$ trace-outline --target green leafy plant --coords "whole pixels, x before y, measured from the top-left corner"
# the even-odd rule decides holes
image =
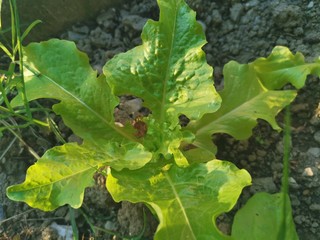
[[[275,130],[281,130],[274,117],[296,97],[296,90],[278,90],[288,83],[297,88],[303,87],[307,74],[319,74],[320,65],[318,61],[306,64],[301,53],[293,55],[286,47],[276,47],[268,58],[260,58],[248,64],[240,64],[232,60],[223,69],[225,88],[218,94],[213,85],[212,77],[213,69],[208,65],[202,48],[206,41],[201,25],[195,20],[195,14],[183,0],[158,0],[160,11],[160,21],[148,20],[142,32],[142,45],[118,55],[106,63],[100,76],[90,67],[88,57],[76,49],[75,43],[54,39],[39,43],[33,43],[23,48],[27,97],[29,101],[41,98],[53,98],[61,101],[52,108],[75,133],[84,140],[82,144],[68,143],[50,149],[33,165],[28,169],[26,179],[23,183],[9,187],[6,192],[9,198],[16,201],[24,201],[32,207],[50,211],[67,203],[74,208],[81,207],[85,188],[94,184],[93,175],[102,168],[109,167],[106,186],[115,201],[143,202],[152,208],[160,221],[154,239],[276,239],[283,233],[291,239],[298,239],[291,216],[290,201],[286,193],[273,195],[262,193],[255,195],[235,217],[231,236],[224,235],[217,227],[215,221],[219,215],[232,209],[243,188],[251,184],[251,177],[245,169],[240,170],[231,162],[215,159],[216,148],[211,139],[213,133],[226,133],[237,139],[249,138],[259,118],[270,123]],[[141,98],[151,114],[138,120],[122,125],[115,123],[114,109],[119,104],[119,95],[131,95]],[[179,124],[179,118],[183,114],[191,120],[185,128]],[[18,96],[11,103],[12,107],[23,104],[23,98]],[[248,219],[255,224],[243,225]],[[272,230],[275,236],[269,235]]]

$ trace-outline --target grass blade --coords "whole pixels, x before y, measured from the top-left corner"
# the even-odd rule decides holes
[[[37,20],[33,22],[32,22],[23,33],[21,37],[22,42],[25,38],[30,32],[34,27],[40,23],[42,23],[42,22],[41,20]]]

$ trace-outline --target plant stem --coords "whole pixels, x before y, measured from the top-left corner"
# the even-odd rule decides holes
[[[27,98],[25,89],[24,74],[24,70],[22,45],[21,38],[20,27],[20,23],[18,11],[17,7],[16,0],[11,0],[13,8],[14,22],[16,23],[13,25],[15,28],[16,37],[18,50],[19,60],[19,71],[21,75],[21,85],[20,91],[22,95],[23,102],[26,109],[26,113],[29,120],[30,121],[32,122],[33,121],[31,112],[30,111],[30,107]]]
[[[287,208],[288,208],[287,204],[290,202],[289,197],[289,166],[289,162],[291,146],[291,123],[290,108],[291,107],[287,106],[285,112],[285,117],[284,138],[284,146],[283,167],[282,186],[281,190],[282,196],[282,216],[281,214],[282,221],[280,230],[278,236],[277,240],[288,239],[286,238],[287,228],[287,221],[286,221],[288,213]]]

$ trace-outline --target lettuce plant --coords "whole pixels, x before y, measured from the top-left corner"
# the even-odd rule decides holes
[[[226,133],[237,139],[249,138],[259,118],[269,122],[274,129],[281,130],[274,117],[296,97],[296,90],[278,90],[288,83],[299,89],[303,86],[307,75],[311,73],[319,74],[319,62],[305,63],[301,53],[293,55],[286,47],[276,47],[268,58],[260,58],[248,64],[240,64],[232,60],[223,69],[225,88],[219,93],[215,90],[212,77],[213,69],[208,65],[202,48],[206,41],[201,25],[195,20],[195,14],[183,0],[158,0],[160,11],[159,21],[148,20],[142,32],[142,45],[116,56],[106,63],[100,76],[90,67],[88,57],[83,53],[77,50],[74,43],[55,39],[39,43],[32,43],[23,49],[25,70],[27,99],[52,98],[59,100],[53,107],[54,112],[62,117],[65,124],[83,140],[82,144],[68,143],[50,149],[33,165],[28,169],[26,178],[23,183],[9,187],[6,192],[9,198],[16,201],[24,201],[32,207],[50,211],[67,204],[75,208],[81,207],[85,188],[94,184],[93,175],[102,168],[109,168],[106,186],[115,201],[143,202],[152,208],[160,222],[153,239],[276,239],[283,230],[283,212],[279,206],[286,201],[287,214],[284,218],[286,239],[298,239],[291,216],[290,200],[282,195],[258,194],[236,215],[231,236],[223,234],[217,227],[215,221],[219,215],[232,209],[243,188],[251,184],[251,177],[245,169],[240,170],[231,162],[215,159],[216,148],[211,139],[213,133]],[[139,119],[137,125],[129,121],[125,125],[115,124],[114,111],[121,95],[131,95],[141,98],[151,113],[147,116]],[[179,118],[183,114],[191,120],[185,128],[179,124]],[[18,95],[12,102],[13,107],[24,103]],[[250,221],[252,225],[244,224]]]

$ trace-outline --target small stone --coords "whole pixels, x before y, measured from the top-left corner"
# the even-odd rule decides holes
[[[230,234],[231,232],[231,225],[230,223],[222,222],[220,223],[218,223],[218,227],[223,233]]]
[[[222,26],[221,31],[222,34],[226,34],[230,32],[234,29],[234,24],[229,20],[227,20],[227,22],[226,20]]]
[[[304,41],[307,43],[313,44],[318,43],[320,42],[320,33],[316,32],[311,32],[305,36]]]
[[[65,239],[73,239],[72,234],[73,236],[72,231],[72,227],[70,226],[64,225],[60,225],[54,222],[50,225],[50,229],[51,228],[57,231],[58,234],[60,238]]]
[[[85,38],[86,39],[82,39],[77,42],[77,46],[79,49],[80,50],[84,52],[88,53],[92,52],[91,43],[91,41],[89,39]]]
[[[240,143],[237,148],[238,151],[244,151],[248,149],[249,144],[248,140],[243,140],[241,141],[240,142]]]
[[[315,228],[316,228],[320,225],[316,222],[313,222],[311,226]]]
[[[233,5],[230,10],[230,16],[231,20],[233,20],[235,22],[239,21],[240,18],[243,12],[244,8],[242,4],[238,3],[234,5]]]
[[[75,142],[79,144],[81,144],[83,141],[81,138],[74,134],[71,134],[68,138],[68,142]]]
[[[267,154],[267,152],[263,150],[257,150],[256,152],[259,157],[265,157]]]
[[[46,227],[42,230],[41,235],[41,239],[46,240],[55,239],[59,239],[59,236],[57,230],[54,229],[50,227]],[[19,237],[18,239],[20,239]]]
[[[258,0],[252,0],[250,1],[245,4],[246,11],[247,10],[256,6],[260,3],[259,2]]]
[[[129,15],[124,17],[123,17],[122,21],[124,25],[126,25],[132,28],[137,31],[142,31],[143,28],[148,19],[140,17],[141,16],[135,15]]]
[[[283,38],[279,38],[276,43],[277,45],[281,45],[284,46],[288,45],[288,41],[287,40]]]
[[[310,231],[314,234],[319,230],[315,228],[310,228]]]
[[[302,24],[302,20],[301,20],[303,15],[300,7],[295,5],[287,5],[286,3],[282,3],[274,10],[273,15],[273,20],[276,25],[280,28],[285,30],[287,28],[294,28],[298,27]]]
[[[283,164],[279,162],[272,162],[271,165],[272,170],[278,172],[282,172],[283,166]]]
[[[312,2],[311,0],[307,6],[308,10],[309,9],[313,8],[314,4],[313,0]]]
[[[102,26],[106,29],[109,29],[114,28],[115,25],[114,20],[116,16],[116,12],[115,9],[111,8],[104,12],[97,17],[96,20],[98,24],[98,25]]]
[[[308,154],[312,155],[312,156],[317,158],[320,157],[320,148],[312,147],[308,149],[307,152]]]
[[[310,190],[309,189],[305,189],[304,191],[303,189],[303,195],[306,196],[310,195]]]
[[[298,189],[301,187],[299,185],[293,177],[289,177],[288,181],[289,179],[289,186],[294,189]]]
[[[106,230],[115,231],[117,228],[117,226],[115,222],[111,221],[107,221],[104,226],[104,227]]]
[[[222,23],[222,17],[219,11],[217,10],[213,10],[212,13],[212,19],[211,21],[214,26],[216,26]]]
[[[308,168],[305,168],[302,174],[302,176],[305,176],[310,177],[314,176],[314,175],[313,171],[311,167],[306,167]]]
[[[110,46],[113,40],[113,38],[111,34],[105,32],[99,27],[97,27],[97,28],[91,31],[90,36],[91,44],[97,47],[101,47]]]
[[[320,204],[311,204],[309,207],[310,210],[315,211],[320,211]]]
[[[122,105],[121,103],[121,108],[129,114],[132,114],[138,112],[142,107],[142,105],[143,101],[139,98],[135,98],[133,99],[125,101]]]
[[[283,141],[279,141],[276,145],[276,149],[279,153],[283,153],[283,147],[284,149]]]
[[[291,197],[291,205],[295,207],[300,206],[301,203],[297,196],[293,195]]]
[[[304,203],[308,205],[309,207],[312,203],[312,200],[310,196],[306,196],[306,197],[302,199]]]
[[[63,207],[59,208],[55,211],[55,216],[58,217],[65,217],[67,213],[68,209],[69,208]]]
[[[314,133],[314,138],[316,142],[320,143],[320,131],[318,131]]]
[[[273,177],[266,177],[264,178],[259,178],[253,179],[252,185],[250,188],[250,192],[255,193],[259,192],[264,191],[264,192],[273,193],[277,192],[277,188],[272,178]]]
[[[248,157],[248,160],[251,162],[255,161],[256,159],[257,158],[255,153],[252,153],[254,154],[250,154]]]
[[[304,29],[302,27],[298,27],[294,29],[294,34],[297,36],[303,36],[304,32]]]
[[[294,222],[300,225],[301,224],[304,222],[305,218],[303,215],[299,215],[295,217],[294,218]]]

